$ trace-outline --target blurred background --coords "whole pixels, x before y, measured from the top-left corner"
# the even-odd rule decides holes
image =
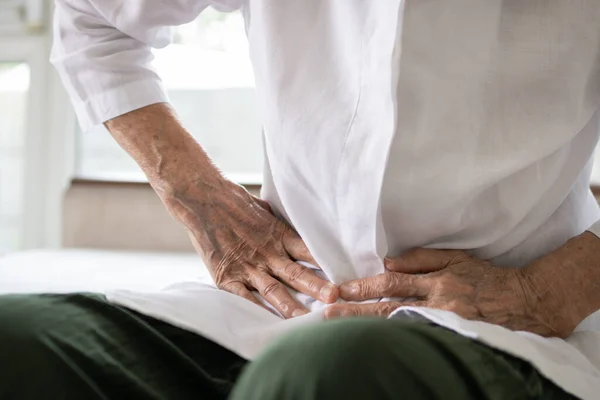
[[[102,128],[84,134],[79,129],[69,102],[53,68],[48,62],[51,43],[51,0],[0,0],[0,254],[35,248],[88,248],[145,251],[192,251],[184,231],[166,213],[136,165]],[[224,14],[209,8],[197,21],[175,28],[173,45],[155,52],[155,65],[163,79],[171,100],[187,128],[193,133],[226,175],[255,192],[260,187],[262,162],[261,125],[257,114],[252,70],[249,60],[243,20],[239,13]],[[600,162],[597,162],[592,184],[600,184]]]

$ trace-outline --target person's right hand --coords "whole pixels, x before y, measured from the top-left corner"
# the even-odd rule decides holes
[[[202,183],[188,187],[186,191],[175,195],[173,199],[165,204],[185,223],[193,244],[205,263],[218,287],[261,305],[252,292],[256,291],[286,318],[303,315],[308,311],[290,295],[285,285],[325,303],[334,303],[338,296],[338,287],[317,276],[314,271],[294,261],[305,261],[313,265],[317,264],[300,236],[287,224],[273,215],[268,203],[251,195],[243,188],[222,178],[216,187]]]
[[[157,103],[133,111],[106,122],[105,126],[124,149],[134,158],[171,214],[185,226],[197,251],[203,259],[218,287],[263,306],[252,292],[257,291],[269,303],[286,318],[306,313],[306,309],[289,294],[286,285],[300,292],[327,303],[334,303],[338,297],[338,288],[331,283],[318,277],[313,270],[300,265],[295,261],[305,261],[318,267],[303,241],[291,227],[273,215],[267,203],[249,194],[246,190],[224,178],[197,142],[183,127],[170,107],[163,103]]]

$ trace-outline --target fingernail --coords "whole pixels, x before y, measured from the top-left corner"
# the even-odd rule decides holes
[[[293,317],[297,317],[308,314],[307,313],[307,311],[301,310],[302,309],[297,309],[293,311],[292,316]]]
[[[387,270],[394,271],[398,271],[402,269],[403,265],[403,260],[402,256],[399,256],[392,259],[393,258],[385,258],[384,263],[384,265]]]
[[[334,293],[336,287],[330,284],[326,284],[320,291],[320,296],[322,300],[328,301],[332,300],[331,298]]]
[[[345,298],[355,296],[358,294],[358,288],[356,285],[348,284],[342,284],[340,287],[340,294],[342,298]]]

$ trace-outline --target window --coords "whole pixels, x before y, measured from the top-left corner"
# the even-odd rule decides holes
[[[170,99],[187,129],[191,132],[225,174],[239,183],[250,184],[260,183],[262,170],[262,157],[261,124],[259,120],[255,97],[253,72],[248,54],[248,47],[242,13],[221,13],[209,8],[203,12],[196,21],[176,28],[174,32],[174,42],[166,48],[154,51],[155,57],[154,64],[162,78]],[[78,135],[76,170],[77,177],[86,179],[138,181],[145,179],[137,165],[116,143],[103,127],[97,127],[94,131]]]
[[[25,128],[30,78],[29,64],[22,62],[0,62],[0,112],[0,253],[20,248],[22,244],[23,185],[24,181],[25,135]]]
[[[22,34],[42,31],[44,27],[45,11],[45,0],[0,0],[0,33],[7,34]]]
[[[45,0],[0,0],[0,103],[0,209],[0,252],[57,245],[60,241],[60,208],[64,189],[72,174],[67,165],[69,152],[67,144],[65,126],[72,117],[66,98],[57,77],[48,61],[50,48],[50,14],[52,2]]]

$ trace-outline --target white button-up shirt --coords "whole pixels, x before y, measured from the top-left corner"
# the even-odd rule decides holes
[[[169,27],[191,21],[209,4],[225,10],[243,9],[265,132],[266,169],[263,196],[278,214],[296,228],[329,279],[338,283],[383,272],[382,258],[416,246],[463,249],[500,266],[523,266],[587,229],[600,233],[600,212],[588,186],[595,145],[598,141],[600,86],[600,6],[599,0],[500,0],[483,2],[472,0],[425,1],[415,0],[321,0],[287,1],[251,0],[191,1],[58,0],[56,11],[55,38],[52,59],[65,83],[82,126],[87,128],[135,109],[167,99],[152,65],[151,48],[169,44]],[[191,284],[158,294],[113,293],[113,300],[201,333],[249,358],[276,333],[319,315],[285,321],[274,319],[231,295]],[[587,399],[600,390],[600,331],[592,315],[568,342],[511,332],[488,324],[465,321],[447,312],[419,309],[426,317],[533,362],[542,372],[569,391]],[[197,316],[200,298],[216,306]],[[298,294],[312,310],[323,306]],[[233,320],[239,322],[239,332],[227,334]],[[218,319],[229,321],[219,329]]]

